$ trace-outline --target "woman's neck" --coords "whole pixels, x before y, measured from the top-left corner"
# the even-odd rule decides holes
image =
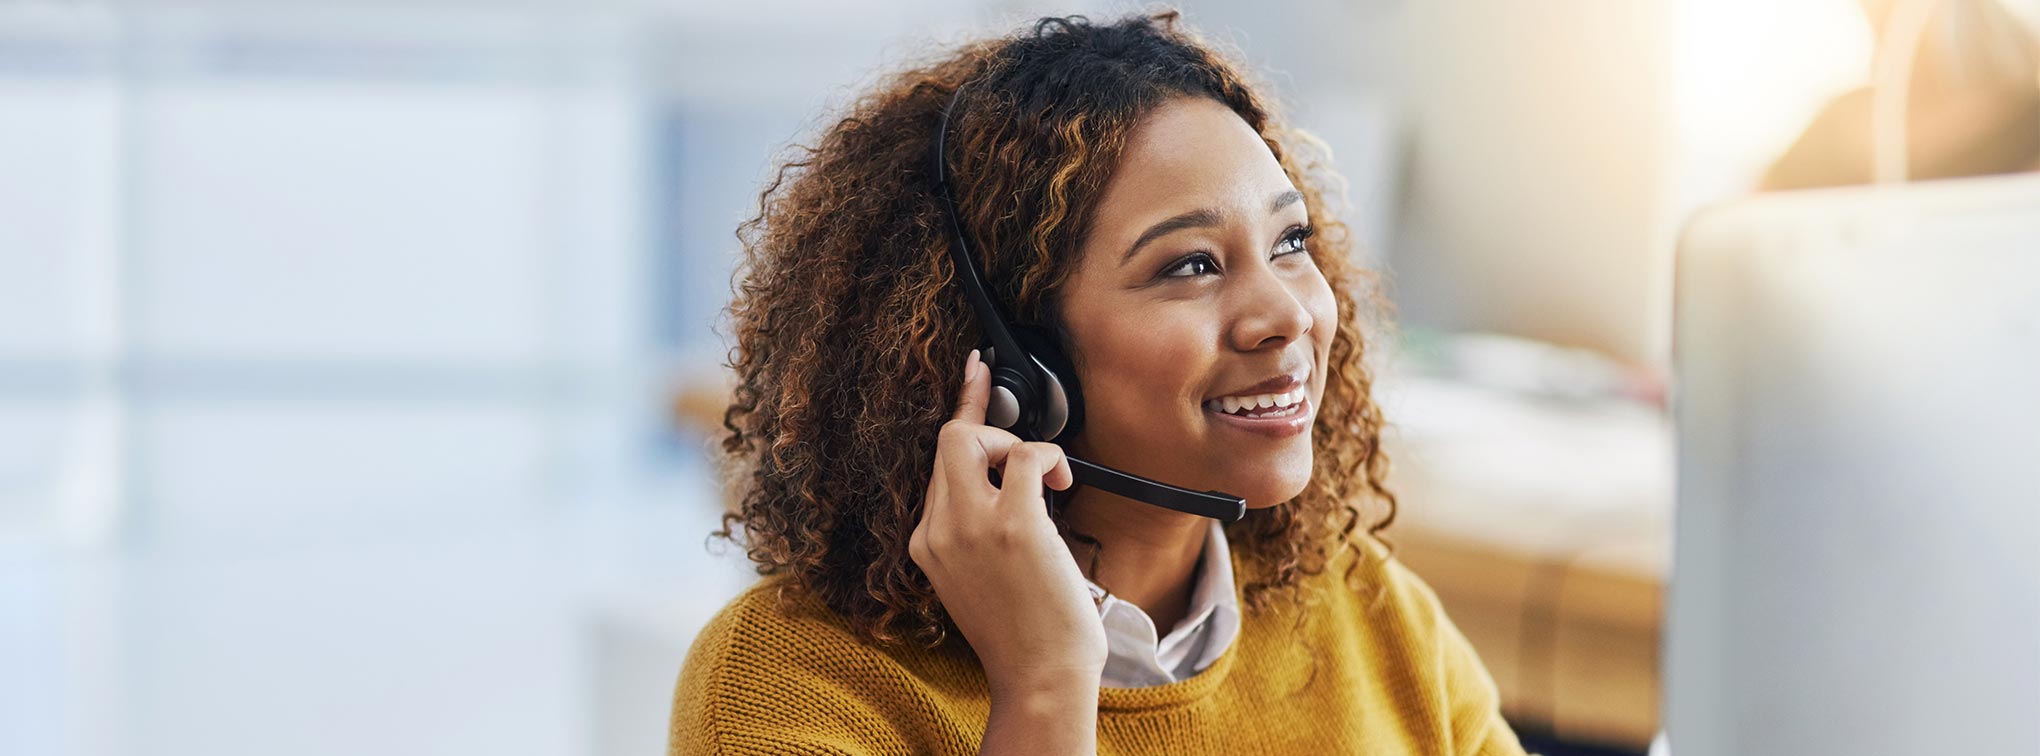
[[[1099,542],[1097,548],[1071,538],[1070,546],[1086,576],[1115,595],[1140,607],[1154,622],[1158,633],[1165,635],[1187,614],[1199,562],[1208,538],[1212,520],[1157,507],[1087,487],[1075,491],[1063,510],[1071,532],[1090,536]]]

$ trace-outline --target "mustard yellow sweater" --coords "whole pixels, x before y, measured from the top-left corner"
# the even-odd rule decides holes
[[[1212,666],[1190,679],[1157,687],[1100,689],[1097,752],[1116,754],[1522,754],[1518,740],[1499,714],[1496,687],[1468,643],[1442,612],[1432,590],[1369,538],[1367,544],[1351,589],[1340,579],[1356,548],[1303,586],[1317,601],[1299,628],[1294,606],[1245,611],[1238,639]],[[699,634],[680,674],[671,720],[671,754],[975,754],[990,710],[984,672],[965,648],[876,647],[859,642],[835,613],[795,590],[790,608],[774,600],[782,580],[769,578],[730,603]],[[1249,567],[1235,554],[1236,573],[1245,581]]]

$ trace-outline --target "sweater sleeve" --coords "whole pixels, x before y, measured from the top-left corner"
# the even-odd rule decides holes
[[[804,645],[778,631],[782,629],[749,601],[739,599],[713,618],[694,641],[677,682],[669,727],[668,756],[776,754],[809,754],[817,756],[855,756],[902,753],[905,741],[869,701],[826,673],[828,665],[798,658]]]

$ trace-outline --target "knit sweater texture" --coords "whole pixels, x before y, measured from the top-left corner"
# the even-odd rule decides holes
[[[1517,738],[1499,714],[1497,688],[1465,638],[1447,618],[1430,588],[1372,539],[1366,538],[1300,585],[1310,608],[1300,614],[1294,601],[1246,612],[1234,644],[1206,670],[1183,681],[1150,687],[1100,689],[1097,727],[1098,754],[1523,754]],[[965,644],[952,642],[931,650],[910,645],[882,646],[861,642],[839,616],[783,578],[767,578],[727,605],[696,638],[678,679],[669,735],[669,754],[972,754],[978,752],[990,708],[985,673]],[[1235,552],[1234,569],[1244,582],[1253,566]],[[1343,573],[1356,558],[1359,564],[1349,586]]]

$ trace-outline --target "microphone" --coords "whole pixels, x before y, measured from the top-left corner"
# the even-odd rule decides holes
[[[1243,498],[1216,491],[1197,492],[1135,475],[1066,455],[1077,485],[1083,485],[1167,509],[1234,523],[1244,516],[1247,504]]]

